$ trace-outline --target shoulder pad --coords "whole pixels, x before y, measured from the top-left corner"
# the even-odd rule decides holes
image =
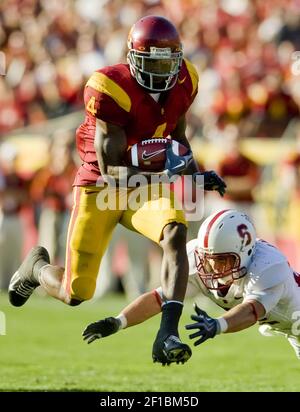
[[[286,258],[281,251],[271,244],[260,239],[257,239],[255,249],[250,266],[249,265],[247,278],[250,286],[256,290],[263,290],[278,285],[287,279],[291,274],[292,270],[290,267]]]
[[[193,95],[196,91],[198,87],[199,77],[196,67],[190,61],[186,59],[184,59],[184,62],[186,66],[187,71],[190,77],[192,85],[192,91],[191,95]]]
[[[110,66],[103,69],[99,71],[94,72],[88,81],[86,86],[92,88],[98,92],[110,96],[121,108],[127,112],[130,112],[131,108],[131,100],[129,95],[119,83],[126,73],[123,76],[122,70],[124,71],[126,67],[125,65],[116,65],[121,67]]]
[[[249,288],[253,291],[260,291],[271,288],[280,284],[286,281],[291,274],[291,269],[287,261],[283,261],[279,263],[271,264],[263,269],[265,270],[256,272],[254,266],[253,268],[251,264],[251,270],[248,272],[246,280],[247,284],[247,288]]]

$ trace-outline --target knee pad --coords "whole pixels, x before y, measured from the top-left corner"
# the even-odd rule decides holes
[[[80,303],[75,303],[76,305],[81,303],[81,302],[89,300],[93,297],[96,287],[96,279],[92,277],[82,276],[80,276],[72,280],[71,287],[71,291],[70,298],[71,296],[71,301],[79,302]]]

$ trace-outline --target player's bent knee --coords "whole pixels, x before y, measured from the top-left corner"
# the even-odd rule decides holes
[[[164,228],[163,233],[163,237],[161,241],[161,245],[164,250],[173,250],[178,249],[178,247],[186,246],[185,245],[186,243],[187,229],[185,225],[181,223],[177,223],[176,222],[169,224]]]
[[[93,297],[95,290],[96,286],[96,282],[94,278],[86,277],[78,277],[72,281],[71,288],[71,301],[78,302],[82,303],[81,302],[89,300]],[[74,307],[77,304],[75,303]]]

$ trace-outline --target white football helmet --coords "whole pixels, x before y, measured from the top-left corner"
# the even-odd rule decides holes
[[[253,255],[256,242],[256,232],[252,222],[247,215],[236,210],[222,210],[211,215],[204,221],[199,230],[198,235],[198,243],[195,252],[196,265],[199,276],[204,284],[208,289],[217,290],[227,289],[234,281],[246,276],[247,268]]]

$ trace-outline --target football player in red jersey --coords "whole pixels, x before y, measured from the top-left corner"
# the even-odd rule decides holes
[[[136,168],[124,166],[124,156],[128,147],[142,140],[158,137],[170,137],[189,147],[185,134],[185,114],[197,94],[198,75],[193,65],[182,57],[182,48],[176,28],[167,19],[157,16],[148,16],[139,20],[131,29],[128,39],[128,63],[106,67],[95,72],[87,82],[84,93],[86,112],[85,122],[77,129],[77,146],[82,162],[74,182],[74,205],[69,227],[65,269],[50,265],[47,251],[40,247],[33,248],[11,281],[9,289],[10,302],[17,307],[23,305],[38,285],[42,286],[48,294],[73,307],[93,297],[100,263],[113,230],[118,223],[147,237],[160,244],[163,250],[163,259],[161,279],[165,303],[162,308],[161,324],[153,346],[153,360],[165,363],[187,361],[191,355],[190,347],[179,340],[178,323],[181,315],[188,275],[188,263],[185,251],[186,235],[186,222],[182,210],[176,209],[173,196],[167,197],[160,193],[159,198],[147,200],[137,211],[129,207],[115,210],[98,210],[97,197],[107,185],[107,181],[113,176],[118,182],[137,173]],[[178,156],[168,149],[165,174],[169,176],[185,171],[192,175],[199,173],[191,154]],[[204,172],[204,190],[217,190],[223,195],[226,184],[213,172]],[[120,201],[122,193],[121,187],[117,192]],[[139,172],[148,177],[152,172]]]

